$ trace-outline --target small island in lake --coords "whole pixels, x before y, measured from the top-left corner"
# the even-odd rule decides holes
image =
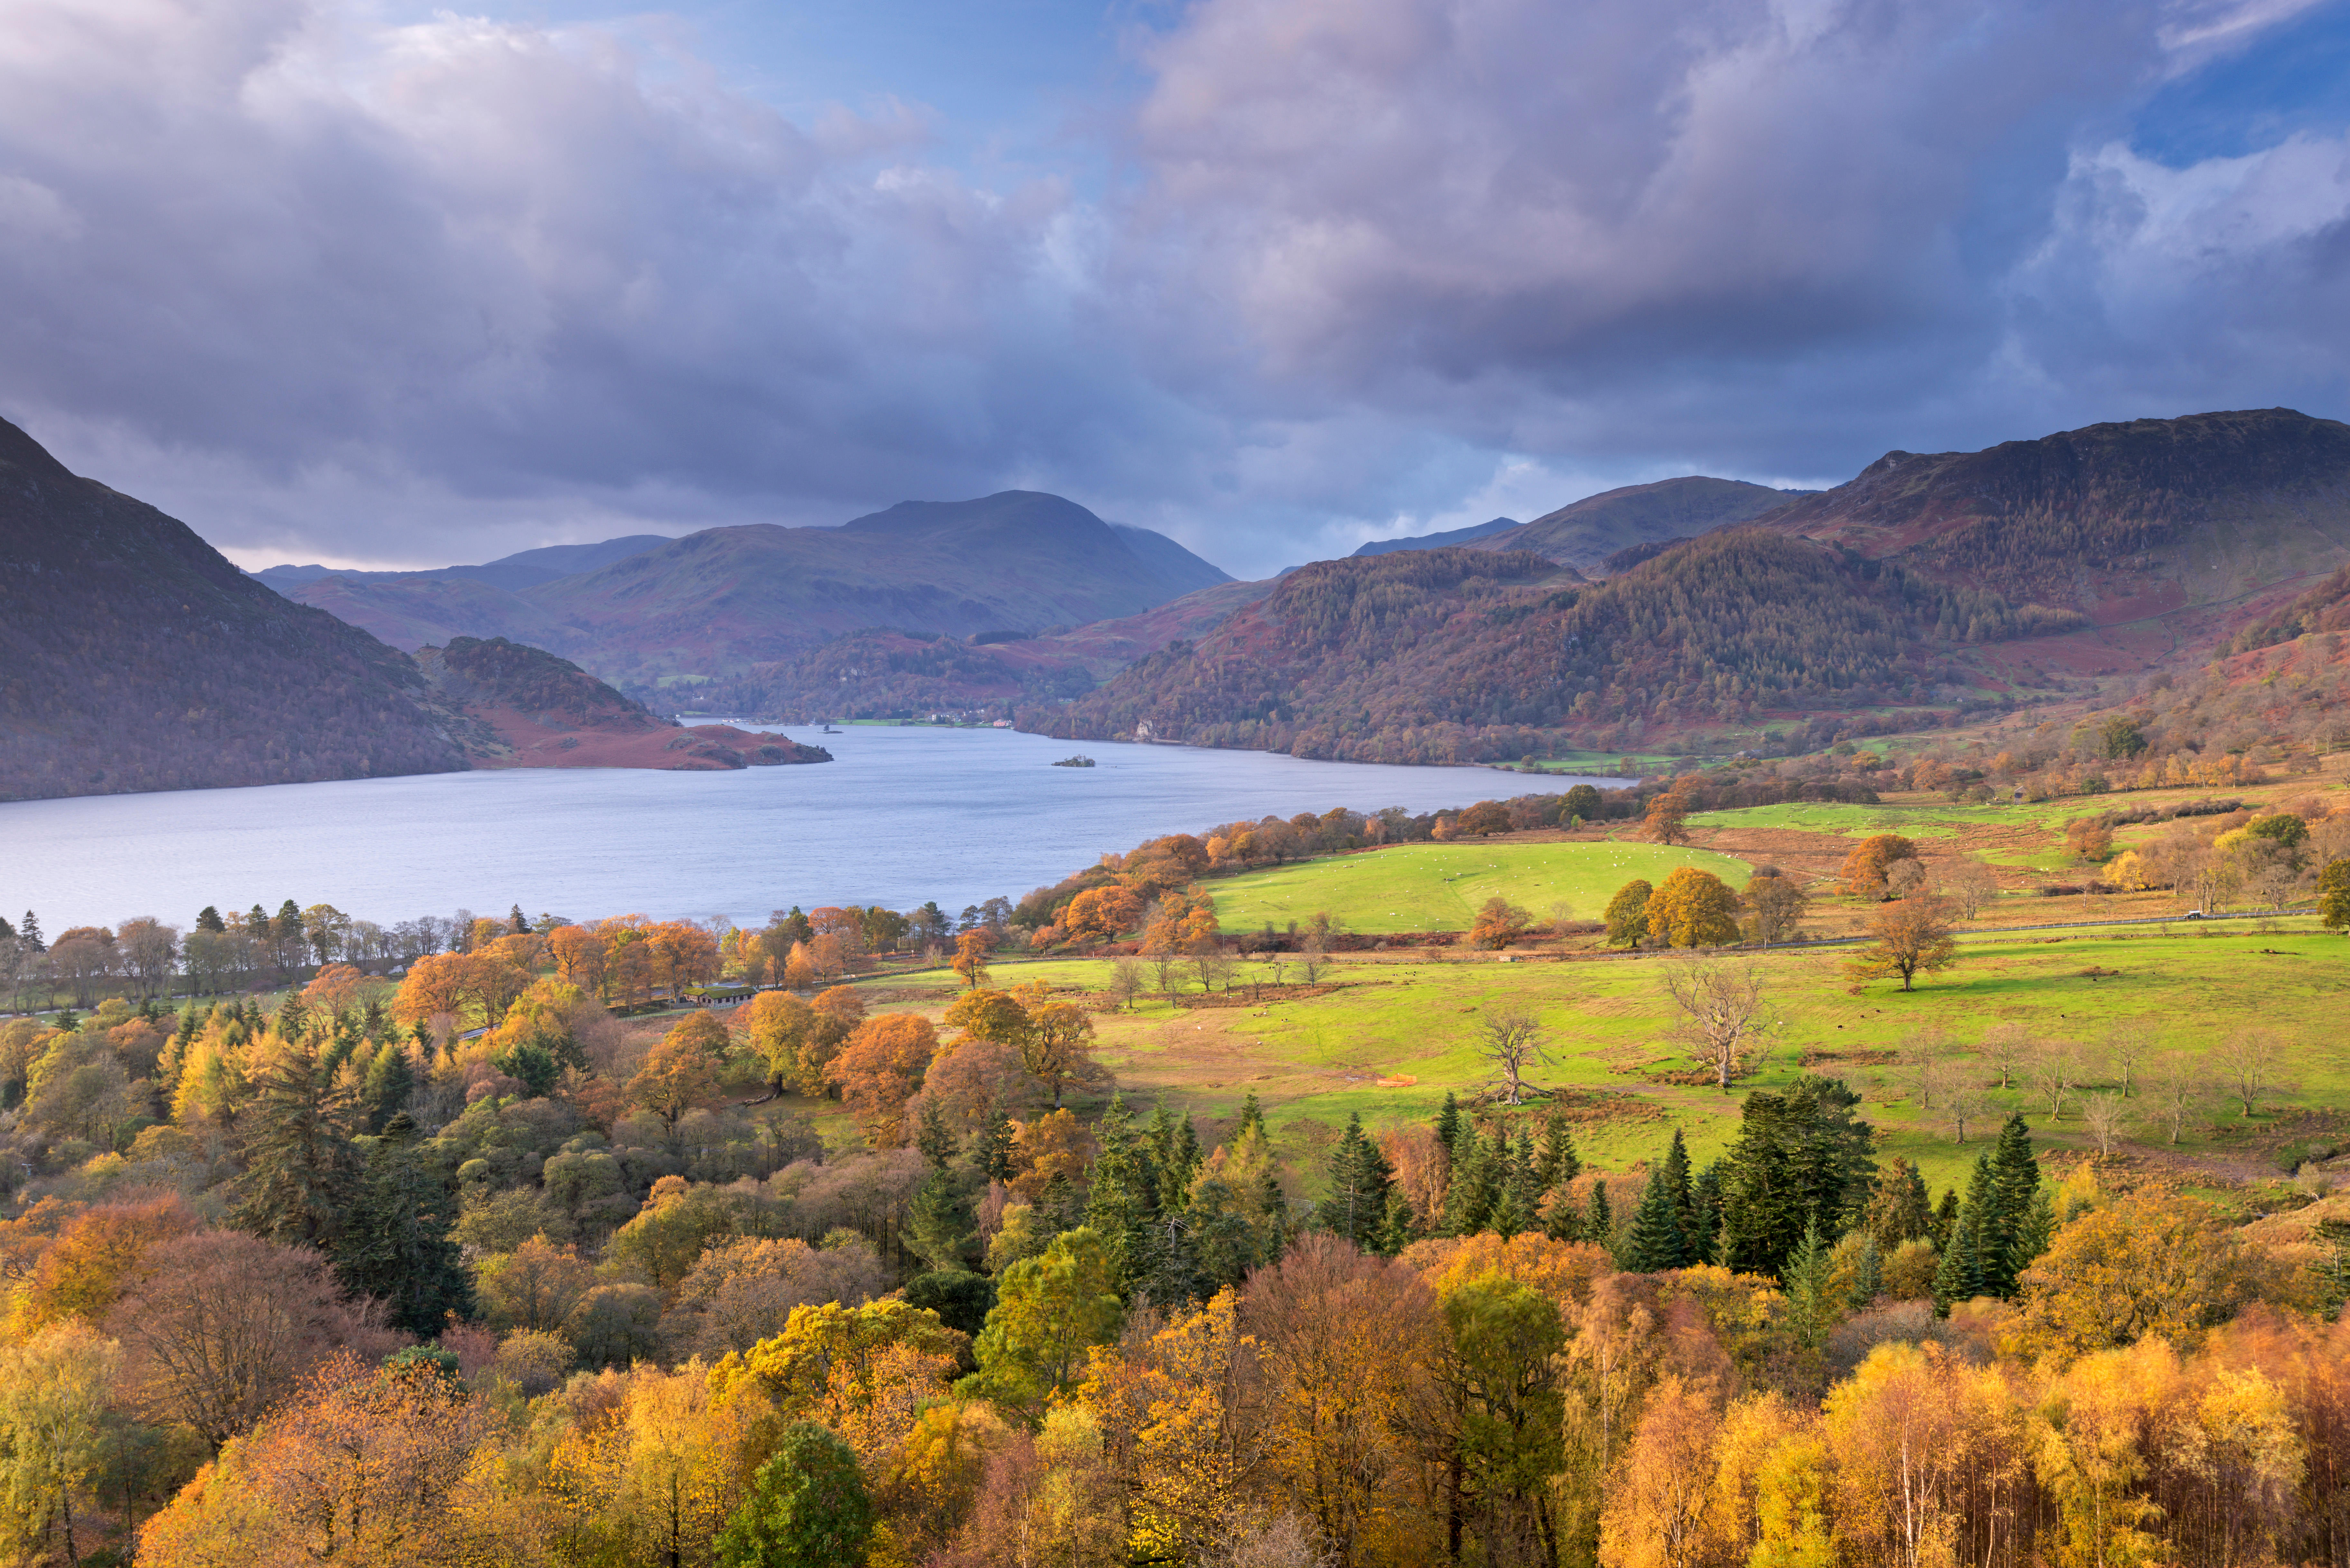
[[[1076,754],[1055,762],[1049,765],[1059,767],[1090,768],[1097,765],[1095,760],[1082,754]]]

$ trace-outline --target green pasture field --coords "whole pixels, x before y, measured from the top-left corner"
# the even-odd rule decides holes
[[[1597,919],[1617,888],[1638,877],[1659,883],[1672,868],[1694,865],[1741,886],[1752,868],[1747,861],[1705,850],[1605,840],[1595,842],[1473,842],[1408,844],[1360,854],[1317,859],[1211,881],[1220,924],[1229,933],[1308,920],[1317,911],[1326,912],[1351,931],[1368,933],[1467,929],[1484,901],[1498,895],[1544,920],[1563,900],[1578,919]]]
[[[1323,1149],[1356,1112],[1372,1127],[1431,1118],[1448,1090],[1469,1096],[1487,1077],[1475,1046],[1480,1014],[1498,1005],[1534,1008],[1553,1040],[1553,1064],[1528,1075],[1540,1085],[1610,1096],[1602,1114],[1575,1123],[1578,1148],[1598,1171],[1628,1174],[1656,1157],[1678,1125],[1700,1164],[1728,1147],[1747,1090],[1780,1086],[1807,1070],[1844,1078],[1864,1099],[1861,1115],[1880,1129],[1880,1153],[1917,1159],[1934,1190],[1962,1185],[1984,1137],[2011,1109],[2023,1110],[2042,1147],[2094,1148],[2073,1096],[2059,1121],[2022,1086],[1999,1091],[1994,1069],[1973,1054],[1989,1025],[2007,1023],[2079,1045],[2086,1094],[2118,1088],[2098,1049],[2117,1021],[2150,1021],[2161,1033],[2157,1052],[2185,1051],[2208,1063],[2228,1033],[2257,1023],[2293,1043],[2288,1088],[2262,1097],[2262,1113],[2245,1122],[2216,1091],[2203,1095],[2176,1150],[2141,1092],[2126,1140],[2143,1158],[2240,1179],[2282,1176],[2258,1146],[2300,1112],[2350,1107],[2350,1052],[2337,1047],[2350,978],[2350,940],[2293,925],[2263,932],[2251,920],[2217,927],[2032,933],[1966,941],[1959,963],[1906,993],[1880,981],[1852,995],[1841,950],[1758,954],[1779,1023],[1766,1053],[1727,1098],[1710,1088],[1659,1081],[1696,1065],[1674,1042],[1659,955],[1527,960],[1505,965],[1485,955],[1348,954],[1333,967],[1339,987],[1311,997],[1274,993],[1239,1006],[1181,1008],[1150,996],[1128,1012],[1097,1013],[1098,1051],[1133,1105],[1159,1100],[1207,1117],[1230,1116],[1252,1090],[1263,1105],[1277,1145],[1315,1190]],[[1924,1033],[1939,1028],[1955,1059],[1990,1089],[1991,1110],[1960,1147],[1939,1115],[1918,1109],[1911,1063]],[[1103,960],[1005,965],[998,979],[1098,991],[1109,973]],[[943,1008],[957,984],[950,973],[884,981],[897,999],[872,1004]],[[1235,990],[1245,996],[1255,965],[1242,965]]]

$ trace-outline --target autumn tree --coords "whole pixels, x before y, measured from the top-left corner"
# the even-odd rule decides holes
[[[81,1548],[73,1507],[76,1493],[84,1490],[104,1461],[112,1384],[120,1357],[119,1347],[83,1323],[70,1322],[51,1326],[21,1344],[0,1345],[0,1541],[7,1541],[16,1562],[54,1561],[47,1552],[53,1532],[61,1542],[67,1562],[79,1563]]]
[[[151,1419],[184,1426],[214,1448],[249,1428],[338,1348],[378,1358],[399,1342],[380,1324],[373,1308],[348,1303],[319,1252],[233,1231],[204,1231],[161,1243],[149,1251],[147,1278],[117,1303],[106,1329],[123,1345],[129,1401]]]
[[[1000,1277],[997,1301],[972,1348],[980,1370],[958,1387],[1014,1408],[1035,1408],[1072,1386],[1088,1347],[1113,1339],[1124,1317],[1107,1240],[1091,1228],[1079,1228],[1058,1234],[1043,1254],[1013,1263]]]
[[[1056,1110],[1068,1086],[1096,1085],[1104,1075],[1090,1054],[1095,1032],[1089,1015],[1081,1008],[1069,1002],[1045,1002],[1030,1011],[1030,1027],[1019,1044],[1024,1067],[1046,1089]]]
[[[2256,1113],[2260,1099],[2286,1088],[2292,1049],[2283,1036],[2275,1030],[2257,1025],[2237,1027],[2224,1035],[2210,1055],[2210,1065],[2230,1097],[2237,1102],[2241,1116],[2248,1118]]]
[[[954,939],[954,959],[949,963],[969,990],[978,990],[987,984],[987,955],[996,943],[996,934],[985,926],[974,926]]]
[[[928,1020],[915,1013],[880,1013],[868,1018],[854,1030],[827,1068],[827,1079],[839,1089],[873,1148],[896,1147],[904,1141],[904,1110],[937,1051],[936,1033]]]
[[[1648,933],[1659,945],[1684,949],[1721,946],[1739,940],[1737,896],[1711,872],[1684,866],[1671,870],[1645,904]]]
[[[2046,1251],[2022,1274],[2014,1337],[2027,1354],[2078,1355],[2129,1345],[2147,1335],[2158,1335],[2185,1347],[2266,1293],[2290,1296],[2284,1272],[2254,1245],[2240,1239],[2223,1217],[2200,1199],[2148,1189],[2129,1194],[2079,1216],[2057,1230]]]
[[[1607,942],[1612,946],[1638,947],[1648,934],[1648,906],[1653,892],[1652,885],[1646,880],[1637,878],[1625,884],[1614,894],[1604,913]]]
[[[1955,961],[1955,943],[1951,936],[1947,906],[1939,898],[1921,895],[1891,901],[1871,917],[1872,943],[1846,963],[1856,980],[1899,976],[1903,992],[1911,991],[1916,974],[1940,971]]]
[[[1920,858],[1914,842],[1897,835],[1885,834],[1869,836],[1847,855],[1839,877],[1846,891],[1855,898],[1881,900],[1889,897],[1888,880],[1891,868],[1897,864]]]
[[[1689,799],[1676,789],[1654,796],[1648,803],[1642,829],[1654,843],[1666,846],[1677,846],[1687,842],[1686,820],[1690,810]]]
[[[1531,924],[1531,918],[1525,911],[1512,905],[1504,898],[1496,896],[1485,901],[1475,917],[1469,935],[1472,945],[1491,950],[1505,949],[1522,938]]]
[[[710,1014],[696,1012],[672,1027],[649,1054],[626,1088],[631,1102],[658,1116],[672,1132],[685,1112],[713,1098],[719,1090],[721,1070],[729,1038],[725,1026]]]
[[[1756,944],[1768,945],[1792,940],[1799,934],[1800,922],[1807,907],[1807,900],[1794,880],[1773,866],[1760,867],[1749,880],[1740,900],[1748,913],[1746,934]]]

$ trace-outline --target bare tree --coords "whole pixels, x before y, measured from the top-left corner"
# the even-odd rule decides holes
[[[2117,1094],[2100,1093],[2085,1096],[2083,1106],[2083,1120],[2088,1131],[2096,1140],[2101,1156],[2111,1154],[2114,1143],[2126,1126],[2128,1116],[2128,1102]]]
[[[2033,1049],[2033,1038],[2029,1029],[2021,1023],[2006,1023],[1991,1025],[1985,1032],[1981,1047],[1981,1055],[1999,1071],[2001,1090],[2008,1090]]]
[[[1488,1009],[1481,1023],[1477,1048],[1493,1065],[1495,1081],[1505,1086],[1509,1105],[1520,1105],[1524,1074],[1530,1067],[1553,1065],[1547,1038],[1535,1013],[1529,1010],[1499,1006]]]
[[[1966,1143],[1969,1126],[1982,1119],[1991,1112],[1988,1093],[1971,1073],[1955,1064],[1944,1064],[1946,1081],[1942,1093],[1942,1116],[1951,1128],[1955,1143],[1962,1146]]]
[[[1328,966],[1328,960],[1322,940],[1317,936],[1309,938],[1301,947],[1298,960],[1305,984],[1316,984]]]
[[[1980,861],[1966,859],[1951,869],[1942,879],[1941,890],[1966,919],[1977,919],[1984,908],[1997,897],[1998,888],[1996,874]]]
[[[2069,1041],[2042,1040],[2033,1042],[2025,1060],[2026,1078],[2034,1095],[2048,1101],[2051,1121],[2061,1121],[2065,1099],[2078,1085],[2080,1077],[2078,1047]]]
[[[2126,1097],[2133,1092],[2133,1084],[2140,1064],[2151,1056],[2158,1042],[2160,1030],[2150,1019],[2124,1019],[2109,1026],[2103,1042],[2105,1056],[2120,1079],[2120,1094]]]
[[[1204,992],[1213,991],[1219,983],[1228,984],[1234,966],[1213,937],[1201,937],[1191,945],[1187,957],[1201,982]]]
[[[1159,992],[1172,998],[1184,961],[1184,956],[1170,945],[1160,943],[1146,947],[1142,956],[1150,967]]]
[[[1752,1046],[1774,1027],[1764,1003],[1764,986],[1760,969],[1751,961],[1717,957],[1692,950],[1668,961],[1662,980],[1680,1016],[1673,1035],[1712,1072],[1725,1096]]]
[[[2240,1104],[2241,1116],[2248,1118],[2255,1113],[2260,1098],[2291,1087],[2285,1076],[2292,1051],[2286,1040],[2274,1030],[2257,1026],[2241,1029],[2225,1037],[2210,1054],[2210,1063],[2228,1096]]]
[[[1130,1005],[1144,987],[1145,981],[1141,965],[1132,957],[1121,957],[1114,961],[1105,989],[1116,1007],[1121,1010]]]

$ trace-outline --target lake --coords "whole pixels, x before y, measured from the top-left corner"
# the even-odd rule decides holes
[[[1073,743],[1009,732],[854,725],[835,735],[784,732],[830,749],[836,762],[715,774],[619,770],[518,770],[0,804],[0,911],[36,910],[46,932],[151,914],[184,928],[201,908],[324,902],[378,924],[463,909],[501,915],[512,905],[583,920],[628,912],[763,923],[770,909],[855,902],[910,909],[933,898],[951,913],[993,896],[1018,897],[1150,836],[1272,814],[1401,806],[1417,813],[1586,782],[1568,775],[1312,762],[1262,753],[1128,744],[1092,745],[1093,769],[1051,767]]]

